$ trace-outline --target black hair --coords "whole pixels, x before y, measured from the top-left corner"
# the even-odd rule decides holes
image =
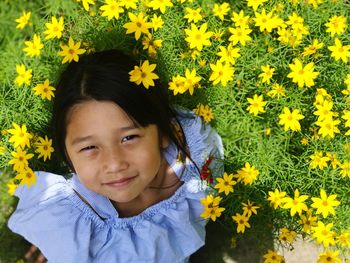
[[[187,143],[180,124],[176,119],[174,111],[170,105],[168,95],[166,90],[157,80],[154,87],[147,89],[142,86],[139,86],[129,81],[129,73],[138,63],[131,57],[124,54],[117,50],[107,50],[86,55],[81,57],[78,62],[73,62],[68,65],[61,75],[56,88],[53,110],[52,126],[54,136],[55,148],[60,156],[70,169],[74,169],[66,152],[65,141],[66,133],[67,115],[74,105],[90,100],[103,101],[112,101],[122,108],[135,123],[140,126],[145,127],[151,124],[155,124],[158,128],[160,134],[170,139],[180,150],[182,161],[187,156],[192,160],[187,150]],[[174,120],[180,128],[182,135],[179,137],[173,123]]]

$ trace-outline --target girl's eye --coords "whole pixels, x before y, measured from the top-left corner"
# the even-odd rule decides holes
[[[138,135],[130,135],[123,137],[121,141],[121,142],[125,142],[130,141],[138,137]]]
[[[80,152],[87,151],[91,150],[96,149],[96,146],[89,146],[82,148],[80,151]]]

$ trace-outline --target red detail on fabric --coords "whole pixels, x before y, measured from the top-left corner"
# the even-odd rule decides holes
[[[206,162],[203,166],[200,172],[200,176],[201,180],[205,180],[206,181],[210,184],[214,183],[213,182],[213,178],[212,176],[211,169],[209,167],[213,159],[212,155],[211,157],[210,155]]]

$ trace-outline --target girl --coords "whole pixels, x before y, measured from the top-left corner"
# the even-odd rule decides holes
[[[71,63],[63,73],[57,87],[53,113],[53,126],[55,133],[56,148],[72,172],[72,177],[68,180],[61,176],[45,172],[37,172],[38,180],[36,186],[30,189],[24,186],[17,188],[16,194],[20,199],[16,210],[9,220],[9,227],[15,232],[20,234],[39,248],[49,262],[187,262],[190,256],[204,244],[205,234],[205,221],[201,219],[202,206],[199,200],[205,196],[205,181],[200,180],[200,170],[209,159],[219,160],[223,158],[221,138],[207,125],[203,124],[200,118],[188,111],[170,107],[166,94],[160,86],[147,90],[129,81],[129,73],[137,62],[117,51],[111,50],[84,56],[77,62]],[[214,176],[222,173],[222,162],[214,161],[209,164]]]

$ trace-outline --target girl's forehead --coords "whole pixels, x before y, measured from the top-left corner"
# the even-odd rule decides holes
[[[136,121],[135,121],[119,106],[115,103],[110,101],[103,101],[89,100],[76,104],[67,112],[66,119],[66,127],[72,124],[83,124],[86,122],[93,122],[97,124],[105,122],[112,122],[117,124],[126,125],[134,125],[135,127],[139,127]]]
[[[66,119],[68,124],[71,119],[77,117],[91,117],[98,116],[105,117],[104,115],[117,117],[120,119],[130,122],[134,122],[130,116],[117,104],[115,102],[109,101],[88,100],[79,103],[72,106],[67,113]]]

